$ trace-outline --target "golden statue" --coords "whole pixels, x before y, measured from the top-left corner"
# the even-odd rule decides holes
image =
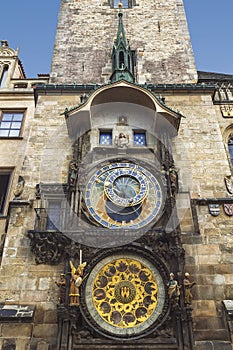
[[[70,291],[69,295],[70,299],[70,305],[74,305],[78,306],[80,303],[80,298],[79,287],[81,286],[83,279],[83,274],[84,268],[85,268],[87,263],[85,262],[81,264],[76,268],[73,264],[71,260],[70,262],[71,274],[70,287]]]
[[[168,283],[167,282],[168,290],[168,295],[170,299],[173,303],[173,305],[177,305],[179,301],[180,291],[180,286],[179,286],[177,281],[174,278],[174,274],[172,273],[170,273],[170,279]]]
[[[185,277],[183,281],[184,289],[185,304],[188,305],[192,303],[193,295],[192,297],[191,288],[197,283],[193,282],[190,282],[190,275],[187,271],[185,274]]]

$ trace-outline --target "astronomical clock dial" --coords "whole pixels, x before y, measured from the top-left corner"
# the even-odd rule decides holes
[[[85,196],[85,202],[89,213],[97,223],[104,227],[114,229],[118,229],[122,227],[136,229],[140,228],[148,224],[158,217],[163,206],[163,194],[160,182],[152,173],[143,167],[129,162],[118,162],[111,163],[103,167],[94,174],[89,180],[86,187]]]
[[[135,255],[127,254],[127,256],[117,255],[107,257],[99,262],[93,269],[87,279],[85,290],[85,304],[94,328],[97,324],[107,334],[120,337],[137,336],[155,324],[164,307],[165,297],[165,290],[162,278],[158,271],[153,264],[143,257]]]

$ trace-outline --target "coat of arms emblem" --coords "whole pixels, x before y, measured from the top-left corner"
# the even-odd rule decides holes
[[[225,214],[229,216],[233,216],[233,204],[224,204],[223,207]]]
[[[219,204],[209,204],[209,211],[212,216],[216,216],[220,215],[220,208]]]
[[[230,194],[231,195],[233,196],[233,179],[231,175],[227,175],[229,176],[225,176],[224,181],[225,179],[225,183],[227,190]]]

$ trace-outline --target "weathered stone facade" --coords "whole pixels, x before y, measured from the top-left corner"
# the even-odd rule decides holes
[[[149,2],[145,0],[133,1],[132,9],[125,9],[124,16],[125,28],[132,48],[136,53],[136,79],[138,83],[169,83],[196,82],[197,76],[182,0],[157,1]],[[100,84],[108,82],[111,71],[111,53],[113,40],[116,34],[117,9],[111,8],[109,0],[86,0],[84,1],[62,1],[59,17],[51,73],[51,82],[60,84],[69,83],[87,84],[89,83]]]
[[[27,350],[68,349],[133,349],[232,350],[233,250],[233,213],[232,164],[228,146],[229,139],[233,133],[233,120],[231,115],[224,116],[222,109],[231,107],[233,99],[216,99],[219,90],[214,83],[227,84],[228,96],[232,90],[232,76],[199,74],[199,83],[196,83],[196,72],[182,2],[177,0],[147,2],[142,0],[132,1],[132,8],[123,11],[126,32],[130,39],[131,48],[137,51],[136,84],[120,81],[114,84],[102,85],[110,78],[109,66],[113,41],[117,28],[117,10],[111,8],[107,2],[62,0],[59,16],[50,83],[46,77],[30,80],[26,79],[16,52],[3,43],[0,49],[0,61],[4,67],[9,65],[5,86],[0,89],[0,112],[21,110],[25,111],[20,137],[1,137],[0,169],[12,169],[12,174],[4,210],[0,218],[1,249],[0,320],[0,348],[5,349]],[[192,310],[184,302],[182,287],[178,308],[174,308],[167,294],[165,299],[169,309],[158,327],[135,340],[106,336],[101,328],[94,329],[92,320],[88,319],[84,298],[86,282],[80,287],[81,301],[80,308],[69,304],[69,292],[67,287],[64,296],[57,284],[61,273],[65,273],[66,283],[71,283],[70,259],[77,265],[79,260],[88,261],[86,280],[97,262],[111,254],[119,253],[121,249],[127,255],[137,254],[156,261],[166,284],[170,271],[174,272],[180,284],[187,270],[196,284],[192,289]],[[138,165],[155,166],[166,180],[167,199],[163,215],[134,242],[104,248],[97,245],[104,235],[83,203],[82,193],[88,179],[109,160],[137,160]],[[163,171],[167,161],[170,167],[172,159],[178,172],[178,183],[171,193],[170,168]],[[61,203],[58,228],[48,223],[48,212],[57,226],[57,216],[50,212],[50,203]],[[102,130],[112,132],[113,143],[107,146],[99,144]],[[135,130],[146,134],[146,147],[137,147],[134,142]],[[20,175],[25,182],[21,195],[14,195]],[[85,244],[85,238],[97,232],[96,246]],[[126,146],[120,147],[118,143],[120,132],[129,137]],[[161,139],[169,131],[171,141]],[[165,133],[160,132],[167,124],[169,128]],[[77,213],[78,221],[69,212]],[[33,84],[40,84],[32,91]],[[226,186],[226,177],[230,180]],[[127,118],[120,122],[122,116]]]

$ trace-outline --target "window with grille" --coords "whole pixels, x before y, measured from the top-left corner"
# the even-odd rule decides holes
[[[22,111],[13,111],[15,112],[9,111],[4,111],[1,113],[0,120],[0,137],[19,137],[21,134],[22,125],[24,116],[24,112]]]

